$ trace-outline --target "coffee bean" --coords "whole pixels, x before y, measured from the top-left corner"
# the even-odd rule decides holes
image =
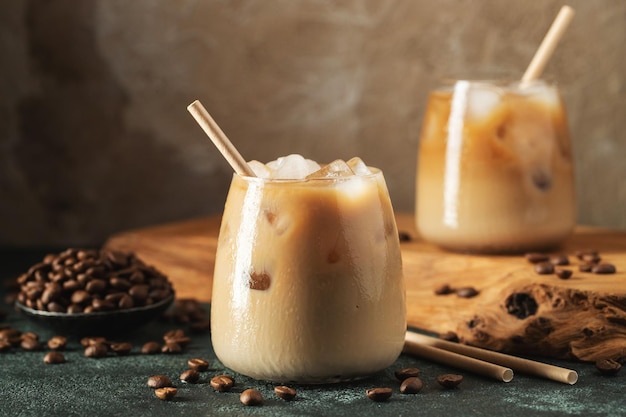
[[[454,291],[450,286],[449,284],[443,284],[435,288],[434,293],[437,295],[445,295],[453,293]]]
[[[128,292],[131,297],[136,301],[140,302],[145,302],[149,295],[150,289],[149,285],[143,284],[136,284],[138,285],[134,285],[130,288]]]
[[[41,296],[41,299],[44,304],[48,304],[59,299],[62,295],[63,288],[59,284],[53,283],[49,283],[46,287]]]
[[[447,389],[451,389],[456,387],[461,383],[463,379],[463,375],[451,374],[444,374],[439,376],[438,376],[436,380],[442,386]]]
[[[582,272],[591,272],[593,268],[594,265],[585,263],[586,264],[580,264],[579,267],[579,271]]]
[[[616,272],[616,269],[614,265],[606,263],[601,263],[603,264],[598,264],[592,267],[591,273],[592,272],[596,274],[612,274]]]
[[[62,313],[66,312],[66,308],[61,304],[57,302],[53,301],[47,304],[47,310],[51,312]]]
[[[96,294],[103,293],[106,288],[107,288],[107,282],[103,279],[93,279],[89,281],[88,281],[85,287],[86,291],[92,294]]]
[[[392,395],[392,388],[373,388],[366,390],[366,396],[371,400],[377,402],[383,402],[388,400]]]
[[[294,399],[296,395],[296,390],[290,387],[286,386],[276,386],[274,389],[275,394],[280,398],[287,401],[290,401]]]
[[[106,344],[107,342],[106,338],[102,337],[85,337],[80,340],[80,342],[81,346],[86,347],[97,344]]]
[[[67,338],[63,336],[53,336],[52,338],[48,340],[47,344],[48,348],[52,349],[53,350],[62,350],[66,347],[67,343]]]
[[[255,406],[262,405],[263,401],[263,397],[259,391],[255,389],[246,389],[241,393],[240,398],[241,403],[247,406]]]
[[[30,337],[26,337],[24,338],[23,338],[20,345],[22,349],[30,351],[34,351],[41,350],[42,346],[40,342],[35,338]]]
[[[601,259],[597,250],[589,249],[583,249],[585,250],[580,250],[576,252],[576,257],[580,260],[587,263],[596,263],[600,261]]]
[[[58,364],[65,363],[65,358],[63,354],[59,352],[55,351],[51,351],[53,352],[48,352],[44,357],[43,361],[47,364]]]
[[[164,375],[153,375],[148,378],[147,382],[147,386],[151,388],[155,388],[172,387],[173,385],[171,380],[168,376]]]
[[[87,346],[84,351],[84,356],[90,358],[101,358],[106,356],[108,351],[108,348],[106,344],[102,343],[98,343]]]
[[[110,311],[116,308],[116,305],[109,301],[108,300],[96,298],[92,300],[91,306],[92,306],[94,311]]]
[[[78,314],[83,312],[83,308],[80,305],[76,304],[72,304],[68,306],[66,312],[69,314]]]
[[[551,263],[547,262],[543,262],[535,265],[535,269],[534,267],[536,273],[541,275],[550,274],[554,273],[554,265]]]
[[[413,367],[408,367],[410,368],[405,368],[396,370],[394,373],[395,376],[398,380],[403,381],[408,378],[411,377],[415,377],[419,376],[420,372],[421,371],[417,368]]]
[[[410,377],[402,381],[400,388],[400,392],[404,394],[415,394],[421,391],[424,385],[421,379],[417,377]]]
[[[163,339],[164,341],[173,340],[181,338],[186,336],[185,335],[184,330],[180,329],[175,329],[167,332],[163,335]]]
[[[84,290],[76,290],[71,296],[71,303],[80,305],[89,303],[91,301],[91,297],[90,293]]]
[[[214,377],[210,380],[210,384],[213,389],[219,392],[225,392],[229,391],[234,385],[234,379],[227,375],[219,375]]]
[[[181,381],[189,383],[195,383],[199,381],[200,376],[197,370],[193,369],[189,369],[185,371],[179,377]]]
[[[570,264],[569,259],[566,254],[561,254],[557,255],[554,255],[550,257],[549,262],[556,266],[563,266],[568,265]]]
[[[161,351],[161,346],[158,342],[150,341],[151,342],[147,342],[142,346],[141,351],[142,354],[155,354]]]
[[[455,292],[458,297],[465,298],[471,298],[477,296],[479,293],[479,291],[472,287],[463,287],[455,290]]]
[[[117,354],[121,356],[126,355],[130,353],[132,349],[132,344],[127,342],[121,342],[119,343],[111,343],[110,346],[110,350]]]
[[[207,371],[209,368],[209,364],[206,360],[199,358],[192,358],[187,361],[187,363],[191,369],[194,369],[200,372]]]
[[[525,254],[525,258],[531,263],[535,264],[548,261],[549,259],[549,255],[542,253],[533,252],[531,253],[527,253]]]
[[[167,401],[171,400],[176,396],[177,392],[177,388],[171,387],[162,387],[164,388],[159,388],[155,389],[155,394],[159,399]]]
[[[619,362],[610,358],[605,359],[600,359],[595,362],[596,368],[604,375],[614,375],[619,372],[622,366]]]
[[[120,309],[129,309],[134,307],[135,306],[135,302],[132,296],[128,295],[129,294],[125,294],[120,297],[120,298],[117,304]]]
[[[555,274],[561,279],[565,279],[563,280],[569,279],[572,275],[573,272],[571,270],[563,269],[557,269],[555,272]]]
[[[183,349],[181,345],[175,342],[169,341],[168,341],[161,347],[161,351],[162,353],[171,354],[176,354],[181,353]]]

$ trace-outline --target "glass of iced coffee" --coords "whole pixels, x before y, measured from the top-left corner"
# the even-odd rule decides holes
[[[456,251],[486,253],[506,253],[553,249],[562,243],[572,231],[576,221],[574,173],[566,113],[558,88],[553,84],[540,80],[526,83],[458,80],[444,85],[430,93],[421,134],[418,158],[416,205],[416,224],[423,238],[444,248]]]
[[[211,311],[212,342],[216,355],[225,366],[237,372],[258,379],[280,382],[323,383],[351,380],[370,375],[391,365],[401,353],[406,329],[404,284],[398,234],[391,204],[382,171],[366,166],[358,157],[346,162],[339,160],[323,166],[295,154],[264,165],[254,161],[249,163],[258,177],[250,177],[234,174],[225,206],[219,237],[214,274]]]

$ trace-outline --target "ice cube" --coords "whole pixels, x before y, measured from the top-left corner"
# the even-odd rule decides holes
[[[480,119],[485,117],[492,113],[500,102],[501,98],[501,90],[493,86],[482,83],[471,83],[467,93],[467,116],[472,119]]]
[[[256,160],[252,160],[248,162],[248,164],[253,171],[257,177],[264,178],[270,178],[272,174],[272,170],[269,168],[264,164]]]
[[[278,158],[277,160],[269,162],[267,166],[273,170],[272,178],[277,179],[304,179],[306,176],[319,169],[319,165],[314,161],[306,159],[301,155],[297,154],[292,154]]]
[[[358,157],[354,157],[347,161],[347,164],[351,169],[355,175],[364,176],[371,175],[372,173],[371,171],[363,161]]]
[[[354,174],[350,167],[349,167],[345,161],[338,159],[326,165],[317,171],[307,176],[307,179],[335,178],[351,176]]]

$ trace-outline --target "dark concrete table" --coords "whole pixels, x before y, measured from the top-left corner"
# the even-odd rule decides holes
[[[210,334],[192,335],[192,341],[182,354],[143,355],[138,352],[143,343],[152,340],[160,340],[165,331],[184,326],[156,321],[130,334],[111,338],[116,341],[130,341],[134,350],[127,356],[110,356],[98,359],[85,358],[78,337],[71,337],[65,354],[67,363],[48,366],[42,362],[46,351],[32,352],[15,348],[0,355],[0,416],[173,416],[178,415],[201,416],[223,415],[246,416],[250,415],[277,416],[415,416],[556,416],[569,415],[592,416],[626,416],[626,370],[612,377],[601,376],[593,365],[550,360],[546,362],[575,369],[579,372],[579,381],[572,386],[518,374],[511,383],[499,382],[403,354],[389,369],[367,379],[352,383],[317,386],[295,386],[298,392],[295,401],[287,402],[276,397],[273,392],[274,384],[258,381],[230,372],[216,359],[211,347]],[[394,370],[403,367],[420,367],[425,387],[418,395],[404,395],[398,392],[399,383],[392,374]],[[160,401],[146,384],[147,379],[154,374],[168,374],[180,391],[173,401]],[[24,331],[35,331],[44,341],[57,333],[30,321],[4,304],[0,309],[9,312],[3,323]],[[203,372],[200,384],[187,384],[179,381],[177,377],[187,368],[186,361],[195,356],[210,361],[212,371]],[[234,376],[236,385],[231,393],[215,393],[208,383],[211,376],[226,372]],[[239,402],[239,393],[247,388],[256,388],[264,395],[265,403],[258,407],[246,407]],[[464,381],[457,389],[444,390],[434,381],[439,374],[452,372],[464,374]],[[3,257],[0,276],[7,277],[15,272],[15,266],[27,268],[29,258],[12,255]],[[374,403],[365,396],[365,389],[382,386],[394,388],[394,394],[387,403]]]

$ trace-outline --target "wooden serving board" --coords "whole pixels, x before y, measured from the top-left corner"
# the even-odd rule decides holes
[[[571,279],[563,280],[554,275],[538,275],[531,264],[522,256],[483,256],[446,252],[422,240],[415,229],[412,214],[401,213],[396,216],[399,230],[409,234],[412,240],[401,243],[407,298],[407,322],[411,326],[438,333],[455,332],[462,342],[501,351],[591,361],[606,357],[626,358],[626,232],[580,226],[559,252],[569,255],[573,272]],[[205,302],[211,299],[212,276],[221,216],[214,216],[114,234],[104,245],[108,249],[134,251],[140,258],[160,269],[170,277],[179,298],[195,298]],[[597,249],[603,261],[615,265],[617,273],[604,275],[579,272],[575,251],[588,248]],[[436,295],[433,289],[448,283],[452,288],[473,287],[480,292],[473,298],[463,298],[454,294]]]

